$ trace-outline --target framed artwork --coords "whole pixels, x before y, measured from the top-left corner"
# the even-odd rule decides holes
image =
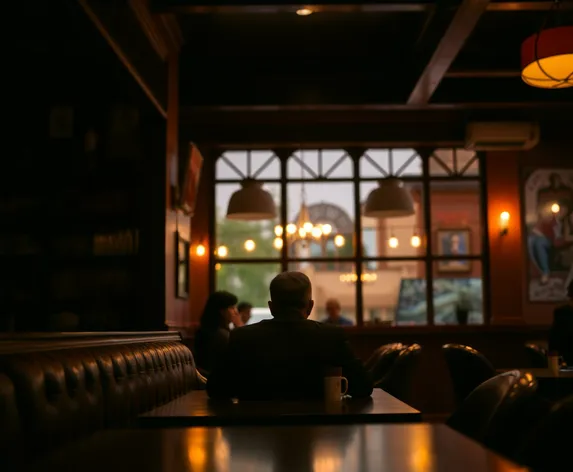
[[[175,276],[176,298],[188,299],[189,295],[189,264],[190,242],[182,237],[179,232],[175,232],[175,256],[176,254],[175,269],[176,272]]]
[[[180,170],[181,190],[178,195],[179,199],[179,205],[187,215],[193,216],[196,203],[202,167],[204,158],[198,148],[194,143],[190,143],[189,153],[186,160],[184,162],[184,168]]]
[[[437,230],[436,234],[437,248],[437,255],[442,256],[450,256],[455,257],[460,256],[469,255],[471,246],[471,230],[467,228],[456,229],[452,228]],[[471,269],[471,260],[457,259],[455,260],[439,260],[437,263],[437,271],[443,273],[450,273],[469,272]]]
[[[573,169],[543,168],[525,171],[522,188],[522,219],[524,226],[524,244],[527,266],[527,288],[529,302],[557,302],[566,299],[566,284],[570,278],[573,261]]]

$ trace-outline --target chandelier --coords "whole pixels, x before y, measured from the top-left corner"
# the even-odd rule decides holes
[[[331,239],[333,229],[330,224],[315,224],[311,221],[310,214],[306,201],[306,193],[303,173],[304,161],[304,156],[302,148],[300,151],[302,165],[301,166],[301,204],[299,212],[295,222],[287,224],[285,229],[279,225],[275,226],[274,231],[276,237],[273,244],[276,249],[281,249],[283,246],[283,234],[286,228],[285,238],[289,244],[300,243],[302,247],[308,248],[311,242],[315,242],[324,245]],[[345,245],[345,237],[339,234],[334,234],[333,239],[334,245],[339,248]]]

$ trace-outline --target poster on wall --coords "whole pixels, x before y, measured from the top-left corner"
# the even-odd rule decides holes
[[[553,302],[562,301],[565,297],[565,287],[573,261],[573,169],[537,169],[526,173],[523,189],[524,216],[527,257],[527,279],[529,300],[535,302]]]

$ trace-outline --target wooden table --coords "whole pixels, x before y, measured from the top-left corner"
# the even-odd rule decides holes
[[[421,413],[413,408],[380,389],[374,389],[372,397],[365,399],[346,399],[338,405],[330,406],[321,401],[289,402],[236,401],[216,402],[209,400],[205,391],[194,391],[139,417],[137,426],[146,427],[175,427],[236,425],[240,426],[261,425],[307,425],[373,423],[421,422]]]
[[[501,373],[506,372],[512,370],[519,370],[532,373],[537,379],[573,379],[573,370],[562,370],[558,373],[554,373],[551,369],[547,368],[523,368],[519,369],[498,369],[498,372]]]
[[[140,472],[263,472],[337,472],[341,471],[412,472],[522,472],[527,470],[504,459],[444,425],[418,424],[356,425],[328,426],[192,428],[180,429],[109,430],[100,432],[89,439],[71,444],[30,468],[21,470],[44,472],[48,471],[117,472],[135,471]]]
[[[537,394],[551,401],[558,401],[568,396],[573,394],[573,370],[562,370],[557,374],[548,368],[526,368],[524,369],[498,369],[498,372],[502,373],[511,370],[519,370],[532,373],[537,380],[538,384]]]

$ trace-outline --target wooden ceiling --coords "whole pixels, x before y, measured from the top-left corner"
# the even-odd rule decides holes
[[[535,89],[525,85],[519,77],[519,58],[521,41],[539,30],[547,11],[554,5],[552,0],[524,1],[484,0],[318,1],[311,6],[316,12],[303,18],[294,13],[302,5],[279,1],[183,0],[152,0],[153,11],[175,13],[185,36],[181,65],[181,103],[191,107],[242,108],[288,106],[319,107],[329,105],[359,106],[374,105],[432,106],[438,104],[504,103],[529,105],[556,102],[573,102],[573,89],[553,91]],[[550,19],[573,24],[573,1],[565,0]]]

